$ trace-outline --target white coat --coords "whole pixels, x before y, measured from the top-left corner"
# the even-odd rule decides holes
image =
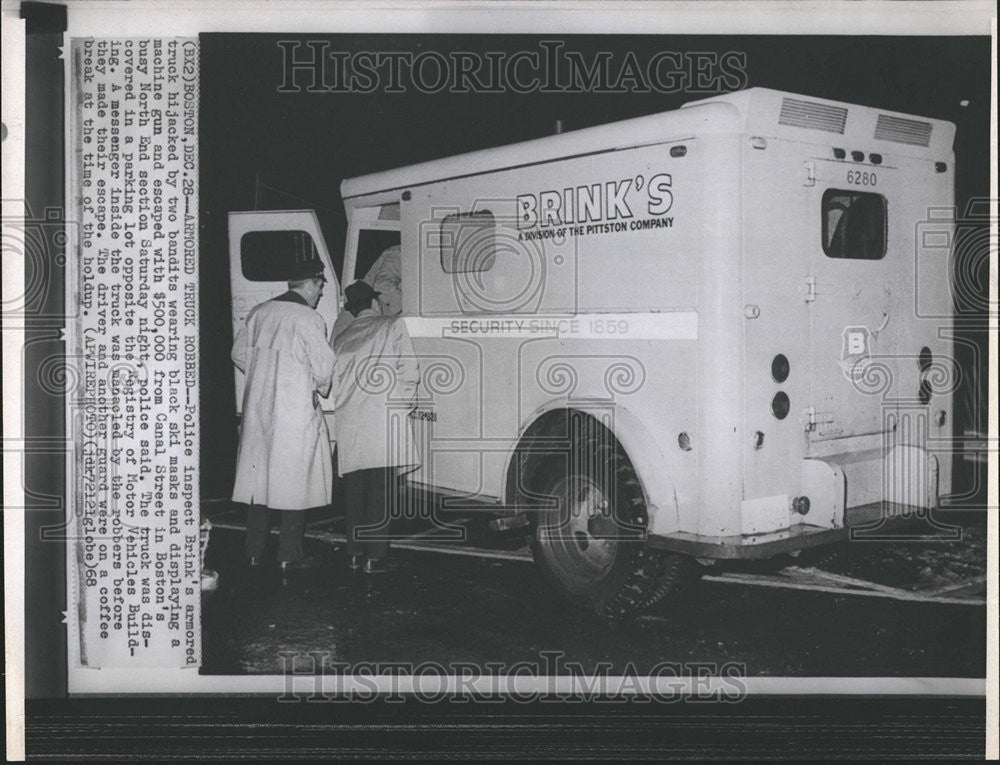
[[[402,310],[401,277],[401,249],[399,245],[393,245],[381,253],[379,257],[367,272],[363,280],[369,284],[375,291],[379,292],[378,300],[382,315],[393,316],[398,315]]]
[[[332,491],[332,458],[328,431],[314,392],[326,395],[330,388],[335,359],[326,337],[326,328],[322,317],[297,294],[290,292],[254,307],[233,343],[232,360],[246,375],[241,432],[233,497],[236,502],[265,505],[273,509],[300,510],[330,504]]]
[[[398,316],[402,310],[401,271],[401,249],[399,245],[393,245],[383,251],[362,279],[379,293],[377,304],[381,314],[385,316]],[[342,310],[335,321],[331,336],[331,345],[336,336],[355,319],[348,310]]]
[[[338,468],[341,475],[363,469],[388,467],[411,468],[419,465],[419,455],[409,416],[416,399],[419,369],[410,338],[400,318],[382,316],[372,308],[360,312],[353,322],[333,339],[336,358],[336,415]]]

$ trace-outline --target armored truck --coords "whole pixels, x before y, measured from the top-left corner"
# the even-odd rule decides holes
[[[495,510],[494,528],[526,533],[543,577],[570,601],[608,616],[648,607],[693,580],[704,565],[720,559],[771,557],[829,543],[934,509],[951,488],[950,431],[954,383],[949,239],[953,223],[954,126],[948,122],[755,87],[690,103],[680,109],[344,180],[340,188],[349,224],[341,280],[345,285],[377,271],[395,275],[396,313],[407,328],[423,374],[415,409],[405,401],[386,417],[413,429],[422,448],[421,466],[404,477],[408,485]],[[254,304],[283,290],[280,259],[316,252],[334,270],[315,215],[310,210],[231,213],[230,219],[234,328]],[[337,325],[343,291],[330,287],[319,308],[331,329]],[[336,415],[326,400],[333,435]]]

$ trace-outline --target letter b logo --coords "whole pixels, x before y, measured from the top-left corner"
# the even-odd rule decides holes
[[[859,332],[852,332],[848,334],[848,355],[862,355],[865,351],[865,337],[863,333]]]
[[[869,355],[869,330],[865,327],[846,327],[843,333],[844,343],[842,356],[845,360]]]

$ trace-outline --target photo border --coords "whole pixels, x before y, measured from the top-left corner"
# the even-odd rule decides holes
[[[565,4],[498,2],[485,8],[464,3],[426,3],[398,7],[388,20],[370,5],[357,3],[338,4],[336,8],[320,3],[242,3],[242,18],[217,3],[184,3],[180,14],[177,6],[152,8],[140,14],[136,10],[149,4],[134,1],[123,25],[120,3],[70,1],[64,4],[68,10],[67,41],[70,36],[106,36],[109,29],[116,30],[113,36],[160,37],[169,28],[169,36],[195,36],[201,32],[253,32],[288,31],[290,9],[296,9],[296,24],[326,32],[474,32],[488,21],[492,33],[581,33],[608,30],[607,14],[613,14],[614,33],[647,32],[678,34],[775,34],[774,23],[779,23],[782,34],[816,33],[820,27],[823,34],[928,34],[943,35],[990,34],[993,40],[993,82],[996,86],[996,23],[990,3],[923,3],[916,7],[889,3],[851,4],[826,2],[819,5],[782,2],[715,4],[708,8],[691,3],[578,3],[567,10]],[[935,687],[937,678],[858,678],[857,684],[841,678],[816,686],[817,678],[748,678],[751,692],[766,695],[788,693],[781,683],[790,680],[803,686],[796,693],[866,694],[873,691],[927,696],[965,694],[979,697],[986,689],[987,730],[996,731],[997,519],[994,512],[989,517],[987,622],[990,626],[986,681],[970,680],[955,688]],[[24,535],[16,514],[5,514],[5,572],[8,636],[17,635],[17,604],[23,601],[23,570],[12,569],[23,549],[14,543]],[[8,643],[8,733],[18,733],[18,675],[17,647]],[[989,395],[991,439],[996,439],[996,332],[991,335]],[[138,677],[115,690],[117,672],[101,670],[98,693],[143,693]],[[8,141],[4,141],[4,199],[10,199],[8,183],[17,183],[17,166],[7,163]],[[18,368],[6,365],[9,352],[20,362],[20,349],[8,340],[8,326],[4,327],[5,383]],[[16,481],[5,481],[5,506],[24,507],[14,494],[23,486],[19,475]],[[16,392],[4,384],[5,411],[16,411],[21,405]],[[988,488],[991,508],[996,506],[997,486],[996,464],[991,462]],[[996,140],[992,142],[990,189],[997,190]],[[4,287],[18,277],[16,267],[4,261]],[[991,304],[996,304],[996,261],[991,263]],[[277,689],[251,688],[236,693],[276,693]],[[17,470],[5,451],[5,474]],[[987,753],[997,754],[996,735],[989,740]],[[995,86],[992,113],[993,135],[996,139]],[[11,28],[5,3],[4,34]],[[669,29],[662,29],[664,14],[670,17]],[[741,13],[717,14],[728,7]],[[996,241],[995,210],[991,235]],[[265,679],[285,683],[281,675]],[[32,396],[31,385],[26,381],[28,399]],[[70,694],[84,690],[70,685]],[[8,121],[6,96],[3,120]],[[13,70],[5,66],[5,81]],[[10,49],[5,43],[5,61]]]

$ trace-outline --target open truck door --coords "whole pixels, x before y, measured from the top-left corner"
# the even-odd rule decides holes
[[[292,264],[317,256],[328,270],[328,285],[316,309],[323,318],[329,334],[338,315],[340,304],[340,289],[329,252],[314,212],[309,210],[230,212],[228,219],[233,331],[234,338],[253,307],[287,291],[287,275]],[[237,414],[241,414],[245,375],[234,367]],[[334,391],[320,400],[328,421],[334,409]]]

